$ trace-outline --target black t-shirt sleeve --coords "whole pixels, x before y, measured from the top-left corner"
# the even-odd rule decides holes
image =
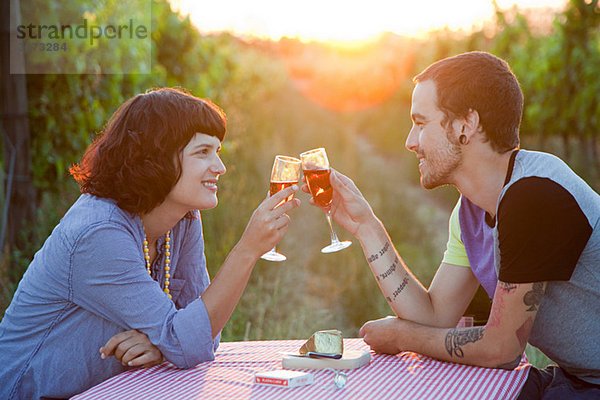
[[[515,283],[524,283],[546,281],[569,280],[580,256],[592,232],[590,224],[573,196],[563,187],[550,179],[537,177],[528,177],[518,181],[509,187],[500,203],[497,216],[500,257],[499,279],[504,282]]]

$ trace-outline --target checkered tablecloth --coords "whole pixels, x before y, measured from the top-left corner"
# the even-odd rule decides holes
[[[518,368],[512,371],[475,367],[438,361],[415,353],[405,352],[395,356],[372,353],[371,364],[355,370],[347,370],[348,380],[345,388],[337,389],[333,382],[333,373],[326,370],[309,370],[315,374],[315,383],[309,386],[289,388],[254,385],[254,373],[281,369],[282,352],[296,352],[304,340],[277,340],[271,341],[222,342],[213,361],[202,363],[191,369],[178,369],[168,362],[151,368],[131,370],[114,377],[72,398],[77,400],[136,399],[290,399],[306,400],[313,399],[515,399],[526,379],[530,366],[524,358]],[[350,350],[370,350],[362,339],[344,339],[344,348]]]

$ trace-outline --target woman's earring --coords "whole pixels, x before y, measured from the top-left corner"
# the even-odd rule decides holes
[[[463,134],[462,133],[459,137],[459,142],[461,145],[465,145],[467,142],[467,136]]]

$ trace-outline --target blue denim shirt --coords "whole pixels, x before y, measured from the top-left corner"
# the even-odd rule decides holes
[[[171,270],[170,289],[173,301],[161,290],[164,283],[164,237],[157,242],[158,254],[152,267],[152,278],[146,270],[142,245],[144,234],[140,218],[119,208],[114,201],[83,194],[57,225],[27,269],[0,324],[0,399],[36,399],[45,397],[62,398],[69,397],[128,369],[111,357],[101,360],[99,350],[113,335],[128,330],[135,329],[147,335],[151,342],[158,347],[166,359],[178,367],[187,368],[204,361],[213,360],[220,336],[213,340],[209,316],[200,296],[210,282],[205,262],[201,219],[183,218],[171,231]]]

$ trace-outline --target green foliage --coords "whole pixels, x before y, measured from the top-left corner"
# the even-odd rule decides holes
[[[524,117],[521,130],[523,140],[531,142],[537,140],[541,148],[548,147],[561,155],[585,178],[593,185],[598,186],[600,161],[598,157],[597,138],[600,131],[600,102],[598,98],[600,91],[600,80],[597,75],[600,68],[600,8],[597,1],[570,0],[566,10],[556,16],[551,34],[534,30],[523,15],[517,14],[513,22],[508,22],[505,14],[497,12],[498,30],[491,50],[508,61],[519,78],[525,95]],[[555,138],[561,138],[563,145],[555,146]],[[578,152],[571,151],[574,144],[579,144]]]
[[[27,89],[29,105],[32,169],[33,181],[37,194],[36,202],[40,211],[32,233],[34,240],[29,249],[14,251],[3,258],[1,271],[8,285],[13,285],[17,283],[32,257],[65,211],[65,206],[72,203],[78,191],[68,172],[69,167],[79,161],[84,151],[112,114],[126,99],[151,87],[168,85],[168,81],[175,81],[173,64],[163,65],[153,60],[153,74],[31,74],[27,76]],[[63,18],[84,18],[92,7],[99,17],[107,18],[120,10],[115,1],[105,2],[93,7],[85,2],[71,3],[50,2],[36,2],[37,7],[23,7],[23,21],[58,21]],[[111,50],[78,48],[78,51],[86,53],[84,71],[102,72],[101,64],[108,61],[118,65],[135,60],[140,51],[127,43],[115,42]],[[196,42],[191,48],[178,49],[181,59],[192,60],[205,50],[207,59],[225,59],[218,48],[225,39],[201,39],[189,23],[176,32],[183,37],[192,36]],[[160,49],[166,46],[173,48],[173,42],[160,43],[161,30],[174,28],[161,22],[179,20],[165,0],[154,0],[152,4],[155,29],[153,29],[153,46]],[[217,71],[211,66],[211,78],[197,79],[204,74],[199,69],[193,70],[194,75],[189,75],[188,82],[196,81],[201,83],[187,87],[196,95],[205,96],[210,91],[202,87],[220,88],[226,73]],[[28,60],[29,66],[35,70],[37,60],[33,58]],[[58,206],[62,213],[49,212]],[[214,85],[206,82],[214,79]],[[5,291],[10,294],[15,289]],[[228,65],[229,71],[234,68]]]
[[[229,75],[234,73],[235,69],[233,53],[235,49],[233,38],[227,35],[215,36],[201,36],[197,30],[192,26],[189,16],[184,18],[172,12],[168,1],[153,1],[153,22],[152,37],[156,56],[155,63],[166,71],[166,78],[160,85],[184,87],[196,96],[207,97],[218,103],[224,88],[224,84],[229,80]]]

